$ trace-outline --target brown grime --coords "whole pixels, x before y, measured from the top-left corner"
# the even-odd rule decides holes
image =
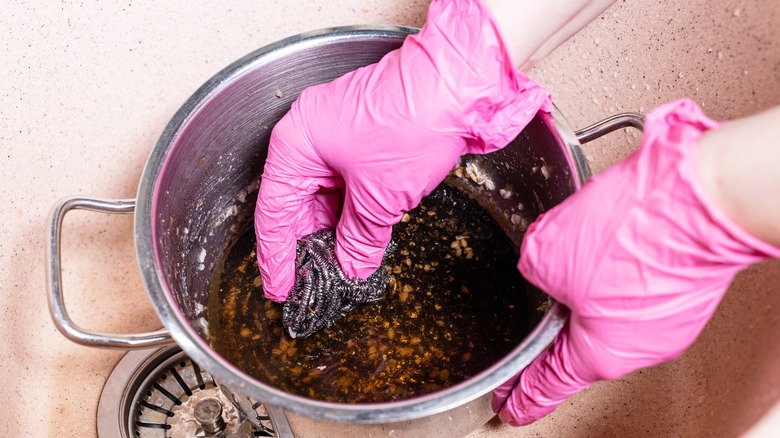
[[[252,231],[244,233],[230,251],[212,282],[208,310],[211,344],[221,355],[253,377],[288,392],[321,400],[350,403],[369,403],[399,400],[434,392],[461,382],[488,368],[521,342],[541,316],[525,282],[516,270],[517,255],[493,220],[472,200],[452,188],[441,186],[394,228],[393,237],[400,247],[388,258],[386,267],[393,277],[383,301],[356,309],[331,326],[303,340],[291,340],[282,328],[280,304],[264,299],[255,258],[255,240]],[[453,252],[462,253],[467,257],[453,257]]]

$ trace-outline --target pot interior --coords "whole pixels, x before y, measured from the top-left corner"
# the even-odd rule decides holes
[[[251,221],[271,130],[304,88],[331,80],[357,68],[376,62],[389,51],[398,48],[411,29],[374,27],[366,29],[332,29],[292,38],[259,50],[236,62],[212,78],[189,99],[164,131],[147,164],[139,193],[140,215],[150,214],[151,236],[140,236],[136,239],[151,239],[157,276],[162,288],[147,286],[164,323],[184,350],[202,350],[206,344],[197,339],[198,347],[182,337],[179,323],[187,324],[186,330],[204,337],[207,330],[204,307],[208,301],[209,283],[225,251]],[[558,113],[549,114],[539,114],[513,142],[502,150],[483,156],[464,156],[461,161],[465,174],[476,173],[487,178],[479,184],[471,179],[451,177],[449,182],[475,199],[488,211],[518,248],[525,229],[538,215],[561,201],[576,190],[586,172],[574,143],[561,137],[574,135]],[[549,300],[545,294],[529,285],[527,292],[533,305],[542,305]],[[532,317],[531,324],[536,325],[544,315],[541,310]],[[187,351],[195,360],[199,359],[197,352]]]

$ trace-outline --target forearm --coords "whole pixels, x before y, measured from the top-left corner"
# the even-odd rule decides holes
[[[483,0],[485,5],[491,10],[501,31],[515,65],[527,70],[584,27],[612,4],[615,0],[549,0],[545,1],[523,0]]]
[[[706,133],[699,142],[698,171],[704,195],[728,217],[747,232],[760,239],[776,246],[780,246],[780,139],[780,105],[764,112],[732,122],[719,129]]]

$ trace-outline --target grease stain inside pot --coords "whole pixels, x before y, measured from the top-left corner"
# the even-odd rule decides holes
[[[541,319],[543,311],[536,294],[516,269],[517,253],[497,224],[477,203],[458,190],[442,184],[394,227],[393,236],[399,247],[389,256],[385,267],[392,276],[386,295],[381,301],[355,309],[330,326],[304,339],[290,339],[283,327],[281,305],[263,298],[262,283],[256,263],[255,238],[251,226],[228,251],[211,283],[208,310],[210,332],[209,342],[218,353],[250,375],[284,391],[319,400],[348,403],[370,403],[396,401],[431,393],[464,381],[489,367],[516,347]]]

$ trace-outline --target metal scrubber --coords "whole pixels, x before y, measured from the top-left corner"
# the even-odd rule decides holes
[[[384,297],[391,277],[382,266],[366,280],[347,278],[339,264],[335,254],[335,231],[331,229],[322,229],[299,240],[296,252],[296,278],[294,287],[283,306],[283,323],[292,338],[306,338],[316,331],[328,326],[361,304],[378,301]],[[386,250],[385,258],[394,250],[395,245],[392,241]]]

